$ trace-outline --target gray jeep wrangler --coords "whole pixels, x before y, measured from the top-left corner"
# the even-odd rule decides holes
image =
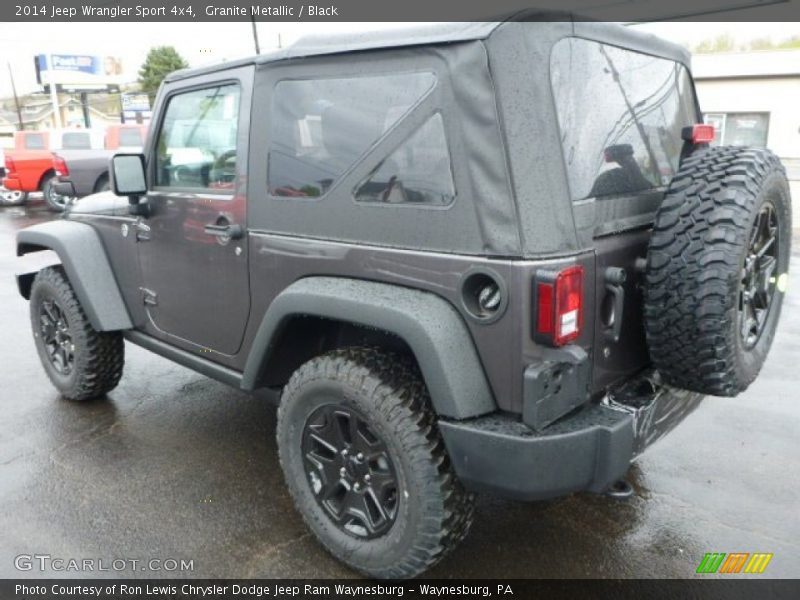
[[[52,248],[62,265],[18,276],[19,292],[30,301],[32,329],[45,371],[64,397],[81,401],[109,393],[121,380],[125,340],[242,390],[281,389],[277,434],[281,465],[298,510],[325,548],[356,570],[378,578],[417,576],[464,538],[472,520],[474,493],[483,490],[522,500],[550,498],[578,491],[603,492],[624,476],[633,459],[690,413],[705,395],[734,396],[754,381],[772,343],[785,291],[790,242],[790,198],[784,170],[774,155],[763,149],[712,146],[713,129],[703,125],[684,49],[617,25],[581,22],[508,22],[421,26],[412,31],[307,40],[274,54],[173,73],[160,89],[144,154],[117,154],[111,161],[113,191],[78,199],[61,219],[19,232],[18,255]]]

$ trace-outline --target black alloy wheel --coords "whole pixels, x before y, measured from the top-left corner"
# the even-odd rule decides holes
[[[305,425],[302,441],[302,451],[307,467],[308,481],[318,502],[340,529],[358,538],[369,539],[384,535],[393,525],[398,509],[398,482],[394,466],[385,443],[374,432],[362,414],[354,408],[340,404],[328,404],[320,407],[310,415]]]
[[[35,277],[30,289],[30,320],[36,349],[45,371],[53,384],[63,397],[76,402],[100,397],[115,388],[122,374],[124,362],[124,344],[120,331],[98,331],[94,329],[76,296],[62,266],[43,268]]]
[[[40,333],[49,361],[57,373],[67,377],[73,370],[75,358],[75,345],[70,331],[69,324],[64,311],[55,299],[46,299],[41,302],[39,314],[40,326]]]
[[[454,474],[423,377],[413,358],[377,348],[352,347],[333,350],[311,359],[298,368],[284,388],[278,412],[277,441],[280,461],[289,491],[301,516],[319,541],[332,555],[363,574],[380,579],[414,577],[429,568],[459,544],[468,531],[474,512],[474,495],[465,490]]]
[[[765,202],[757,216],[750,235],[748,250],[743,270],[740,291],[739,311],[740,319],[740,331],[744,347],[749,350],[755,346],[760,337],[769,314],[777,284],[777,270],[779,245],[778,234],[779,226],[777,213],[771,202]]]

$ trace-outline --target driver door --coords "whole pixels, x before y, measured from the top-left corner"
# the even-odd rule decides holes
[[[148,214],[138,225],[139,259],[143,277],[142,297],[149,319],[148,332],[171,343],[191,350],[231,356],[238,352],[243,338],[250,306],[246,220],[246,171],[252,66],[216,74],[218,80],[206,79],[189,87],[181,80],[179,88],[167,89],[156,112],[161,118],[152,137],[148,163],[149,191],[147,195]]]

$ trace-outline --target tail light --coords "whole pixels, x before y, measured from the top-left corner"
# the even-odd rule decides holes
[[[15,164],[13,159],[9,156],[5,156],[4,160],[4,164],[5,168],[7,174],[11,174],[15,172]]]
[[[534,320],[534,340],[555,346],[562,346],[578,338],[583,324],[583,291],[584,269],[581,265],[574,265],[557,272],[543,271],[537,272],[534,283],[536,312]]]
[[[69,176],[69,170],[65,161],[63,157],[53,154],[52,165],[58,176]]]
[[[682,131],[682,137],[685,141],[689,141],[693,144],[701,144],[713,142],[715,138],[715,127],[710,124],[694,124],[693,126],[685,127]]]

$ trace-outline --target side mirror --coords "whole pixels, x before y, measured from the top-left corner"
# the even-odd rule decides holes
[[[121,196],[135,197],[138,201],[139,196],[146,194],[147,190],[145,172],[145,160],[143,154],[115,154],[111,159],[111,168],[110,168],[112,188],[116,195]]]

